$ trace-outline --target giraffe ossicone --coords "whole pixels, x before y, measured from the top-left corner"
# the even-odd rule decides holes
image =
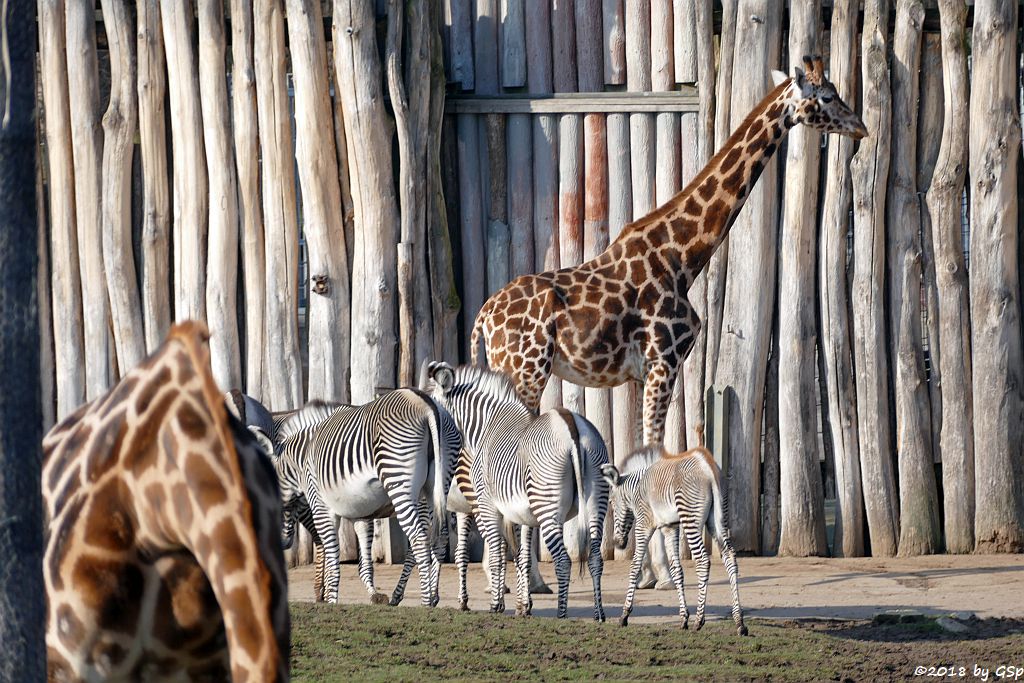
[[[523,399],[535,413],[550,375],[589,387],[612,387],[633,379],[643,384],[644,444],[663,443],[665,417],[676,377],[696,337],[701,322],[686,296],[689,288],[720,245],[765,166],[792,126],[799,124],[860,139],[868,133],[863,122],[839,97],[834,86],[825,78],[821,57],[804,57],[804,66],[780,82],[749,114],[709,163],[684,189],[659,208],[626,226],[606,251],[581,265],[516,278],[489,298],[476,317],[471,338],[472,362],[476,364],[481,339],[489,366],[510,375]]]
[[[46,521],[44,578],[47,594],[47,639],[49,680],[96,680],[283,681],[289,676],[289,622],[285,564],[280,542],[281,508],[272,464],[246,428],[229,414],[211,374],[207,330],[201,323],[185,322],[172,328],[164,345],[119,381],[111,390],[62,421],[44,438],[43,487]]]

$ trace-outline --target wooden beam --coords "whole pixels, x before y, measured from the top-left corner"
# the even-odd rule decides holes
[[[446,98],[446,113],[453,114],[560,114],[583,113],[641,113],[698,112],[699,98],[695,88],[685,87],[678,91],[653,93],[643,92],[622,93],[618,92],[564,93],[548,95],[506,94],[498,96],[450,95]]]

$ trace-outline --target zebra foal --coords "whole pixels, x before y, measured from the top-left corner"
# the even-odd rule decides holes
[[[456,468],[455,485],[472,510],[489,551],[492,612],[504,612],[505,540],[502,531],[504,524],[520,524],[521,541],[517,561],[517,615],[529,615],[533,606],[528,590],[533,529],[537,527],[553,558],[558,582],[558,618],[566,617],[571,563],[562,537],[564,521],[578,514],[581,544],[592,577],[595,620],[604,621],[601,593],[602,560],[600,547],[608,501],[608,485],[602,477],[602,467],[610,467],[606,447],[597,429],[583,417],[565,410],[550,410],[537,417],[519,398],[511,381],[504,375],[473,366],[452,367],[446,363],[434,362],[422,366],[420,386],[450,413],[461,429],[465,445]],[[465,575],[468,558],[465,548],[469,525],[467,516],[459,519],[459,545],[456,556],[460,577],[460,604],[466,609]]]
[[[609,466],[601,469],[604,477],[612,487],[612,505],[614,509],[614,538],[620,550],[626,547],[630,529],[635,525],[635,549],[630,568],[627,590],[620,625],[627,625],[648,543],[655,531],[661,530],[671,563],[670,572],[678,593],[683,628],[688,628],[689,614],[685,601],[682,569],[679,557],[679,530],[681,525],[695,563],[698,580],[697,630],[704,625],[710,560],[702,534],[706,526],[717,542],[730,582],[732,593],[732,616],[739,635],[747,635],[739,602],[736,559],[726,524],[727,514],[726,503],[721,488],[721,473],[710,452],[701,446],[679,454],[669,454],[659,447],[638,450],[630,459],[654,459],[653,464],[623,475]]]

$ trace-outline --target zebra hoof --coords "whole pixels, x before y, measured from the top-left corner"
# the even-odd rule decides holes
[[[749,635],[748,630],[746,626],[741,624],[737,629],[738,635],[743,636],[747,636]]]
[[[620,617],[619,624],[622,627],[626,627],[628,624],[628,616],[622,615],[624,616]]]
[[[431,599],[430,603],[430,607],[434,608],[438,606],[440,599],[438,595],[434,595]]]
[[[603,624],[606,620],[605,614],[602,612],[596,615],[595,616],[594,620]]]
[[[384,593],[376,592],[370,597],[371,604],[378,605],[386,605],[391,604],[392,600],[387,597]]]
[[[460,611],[466,612],[470,611],[469,606],[468,608],[468,603],[464,602],[460,602],[460,603],[459,607]]]
[[[682,624],[682,629],[685,630],[689,630],[689,628],[688,619],[684,619],[684,620]]]
[[[695,627],[695,631],[699,631],[704,626],[705,622],[705,621],[704,617],[701,617],[697,622],[696,626]]]

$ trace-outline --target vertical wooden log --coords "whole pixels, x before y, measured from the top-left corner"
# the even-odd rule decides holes
[[[368,0],[334,0],[334,15],[339,41],[335,46],[335,65],[347,134],[356,224],[352,280],[352,310],[357,312],[352,321],[352,371],[351,394],[353,402],[361,403],[374,399],[375,388],[395,386],[395,313],[393,301],[396,284],[396,245],[399,237],[399,217],[392,179],[391,150],[392,128],[384,112],[380,64],[375,40],[373,12]]]
[[[652,91],[672,91],[675,87],[677,69],[676,61],[683,49],[674,32],[675,28],[683,29],[675,19],[672,0],[651,0],[651,29]],[[661,206],[680,190],[682,184],[681,165],[681,155],[692,154],[696,145],[686,144],[686,150],[681,150],[680,137],[680,115],[669,112],[656,114],[656,167],[655,206]],[[684,385],[681,372],[675,383],[673,394],[666,417],[664,442],[667,448],[675,453],[685,450],[686,438]],[[693,13],[693,4],[676,3],[680,14]],[[678,44],[680,48],[680,54],[674,51]]]
[[[173,145],[173,197],[174,214],[173,230],[175,299],[174,320],[205,319],[206,241],[208,214],[207,171],[203,152],[202,123],[196,54],[193,49],[192,19],[194,15],[191,0],[163,4],[161,13],[168,72],[168,81],[171,110],[170,115]]]
[[[480,349],[469,349],[468,340],[477,313],[483,304],[486,290],[486,259],[484,239],[484,213],[480,191],[480,159],[477,116],[460,114],[457,118],[460,224],[462,263],[462,309],[463,325],[466,332],[463,336],[464,362],[472,362],[474,353],[481,354]]]
[[[891,453],[893,447],[888,396],[889,384],[884,306],[885,196],[889,165],[889,143],[891,135],[891,106],[888,68],[886,59],[888,0],[868,0],[865,6],[862,46],[863,117],[869,134],[860,144],[851,166],[854,214],[853,281],[851,290],[853,321],[853,352],[856,381],[860,462],[872,556],[892,556],[896,554],[899,529],[899,513]]]
[[[506,88],[519,87],[526,85],[525,11],[524,0],[501,0],[501,46],[502,50],[501,67],[501,85]]]
[[[916,149],[918,76],[924,8],[921,0],[897,0],[892,73],[892,157],[886,203],[888,304],[891,347],[891,364],[895,378],[894,389],[900,511],[900,536],[898,548],[900,556],[935,553],[942,541],[932,455],[929,394],[923,367],[921,294],[922,272],[920,232],[921,221],[919,200],[916,193]]]
[[[602,4],[604,59],[604,82],[613,85],[620,85],[626,82],[625,32],[625,20],[623,0],[603,0]]]
[[[544,114],[533,116],[533,189],[534,273],[558,269],[560,261],[557,226],[558,214],[558,161],[557,116]],[[533,5],[527,15],[528,90],[532,94],[545,94],[553,92],[552,25],[551,0],[541,0]],[[544,409],[562,405],[561,380],[553,377],[549,380],[540,406]]]
[[[706,315],[703,326],[706,331],[706,354],[705,381],[709,386],[717,383],[717,369],[722,331],[722,320],[730,240],[728,235],[712,256],[705,270],[706,288]],[[733,68],[736,38],[737,0],[722,0],[719,70],[716,89],[714,141],[716,149],[721,149],[734,127],[731,120],[733,80]]]
[[[820,133],[805,126],[796,126],[787,139],[788,152],[785,162],[785,189],[779,263],[779,297],[786,305],[779,305],[778,394],[779,467],[781,502],[780,535],[778,553],[785,556],[827,555],[823,493],[819,466],[816,364],[817,321],[815,307],[816,288],[814,262],[816,256]],[[800,64],[803,55],[819,54],[821,13],[818,0],[794,0],[790,3],[789,64]]]
[[[112,369],[110,361],[109,304],[103,267],[101,210],[100,206],[101,156],[102,145],[99,83],[95,28],[95,4],[85,0],[68,0],[66,19],[66,43],[69,65],[75,65],[67,70],[72,147],[74,163],[75,202],[79,269],[81,274],[86,399],[91,400],[103,393],[112,381]]]
[[[254,44],[253,5],[245,0],[231,0],[232,46],[232,95],[235,153],[239,191],[238,198],[242,247],[245,318],[245,385],[249,394],[263,401],[269,387],[265,370],[267,356],[265,351],[266,277],[265,238],[260,188],[259,145]]]
[[[730,445],[730,483],[728,495],[732,537],[737,550],[755,551],[759,548],[760,520],[759,504],[760,478],[760,445],[765,374],[771,334],[774,288],[764,283],[760,297],[750,297],[749,282],[770,283],[775,282],[777,222],[777,177],[775,164],[769,163],[731,230],[728,271],[738,275],[727,279],[722,321],[722,334],[715,383],[732,387],[729,433]],[[734,70],[744,78],[734,80],[731,107],[734,124],[738,124],[769,90],[769,68],[779,63],[781,31],[781,2],[777,0],[741,0],[738,10]]]
[[[198,0],[200,86],[210,198],[206,300],[207,319],[211,335],[210,342],[211,364],[215,380],[224,388],[241,386],[240,352],[236,304],[238,271],[238,191],[231,131],[231,116],[226,77],[224,14],[224,0]]]
[[[39,44],[49,176],[49,245],[51,264],[51,281],[56,387],[56,419],[61,420],[85,400],[85,360],[83,342],[82,294],[79,270],[79,253],[76,226],[75,185],[68,83],[67,54],[65,50],[65,16],[63,0],[41,0],[38,5]]]
[[[941,462],[939,446],[942,420],[942,404],[941,347],[939,331],[938,298],[935,267],[935,253],[931,215],[924,200],[924,196],[931,184],[941,141],[944,108],[942,78],[941,33],[924,33],[923,38],[920,75],[917,158],[917,190],[921,216],[922,273],[925,296],[924,300],[929,361],[927,371],[930,413],[932,456],[935,463]]]
[[[856,393],[854,383],[847,273],[847,237],[850,225],[851,190],[850,183],[850,160],[853,154],[853,140],[844,136],[833,136],[828,145],[827,177],[822,200],[821,235],[819,245],[819,303],[822,364],[826,390],[822,397],[828,409],[828,432],[825,436],[831,443],[834,456],[837,497],[833,555],[843,557],[864,555],[864,504],[861,482]],[[857,4],[852,0],[839,0],[833,6],[831,30],[831,53],[830,76],[840,98],[855,108],[856,84],[856,22]]]
[[[941,0],[939,6],[942,42],[944,113],[940,150],[927,198],[934,243],[938,308],[938,337],[940,352],[937,359],[942,380],[941,427],[939,437],[939,450],[942,462],[945,544],[946,552],[967,553],[974,550],[975,474],[970,305],[967,270],[962,246],[961,205],[967,167],[968,119],[968,87],[965,31],[967,7],[956,0]]]
[[[487,136],[489,217],[487,224],[487,290],[489,295],[497,291],[509,281],[510,235],[508,224],[508,200],[506,130],[504,117],[500,115],[490,115],[486,118]]]
[[[265,335],[268,407],[279,410],[298,407],[302,400],[302,381],[298,342],[297,304],[298,233],[291,121],[286,74],[284,34],[283,0],[258,0],[254,7],[254,60],[257,83],[257,108],[261,145],[263,206],[265,227],[266,281]]]
[[[43,139],[43,110],[37,110],[40,114],[37,119],[37,146],[35,169],[35,183],[37,238],[36,248],[38,260],[35,285],[37,298],[37,318],[39,330],[39,369],[41,420],[41,428],[44,435],[56,422],[56,384],[53,329],[53,313],[52,292],[50,286],[50,269],[48,227],[48,217],[46,211],[46,197],[43,180],[43,170],[42,148],[38,145]],[[41,100],[37,100],[37,107]]]
[[[510,254],[509,273],[511,278],[534,272],[533,199],[532,176],[532,142],[531,138],[532,116],[523,114],[512,114],[507,117],[507,164],[506,175],[508,179],[508,225],[510,233]],[[522,31],[522,52],[523,76],[518,85],[526,85],[526,14],[522,7],[522,0],[506,0],[502,5],[508,7],[507,19],[503,23],[503,36],[513,36],[517,41]],[[518,59],[519,46],[515,42],[511,48],[506,42],[504,47],[503,68],[511,58]],[[512,19],[522,12],[522,26]],[[502,83],[506,87],[511,87],[507,79]]]
[[[975,3],[972,54],[974,73],[985,76],[974,81],[970,101],[970,119],[971,234],[970,291],[973,361],[974,438],[976,501],[975,528],[976,552],[1022,552],[1024,546],[1024,386],[1019,293],[1017,163],[1020,153],[1020,121],[1016,97],[1014,36],[1017,22],[1017,4],[979,0]]]
[[[698,54],[696,38],[696,3],[692,1],[680,0],[673,0],[672,7],[672,26],[674,61],[674,78],[677,83],[695,83],[698,78]]]
[[[141,0],[136,4],[137,18],[137,86],[140,146],[143,180],[142,275],[142,312],[145,329],[146,353],[153,353],[167,336],[171,319],[170,286],[170,240],[171,202],[168,169],[165,101],[167,93],[167,81],[159,3],[155,0]]]
[[[693,156],[682,152],[683,180],[684,185],[709,162],[714,146],[714,125],[716,105],[715,94],[715,70],[712,5],[711,0],[697,0],[694,5],[695,15],[695,38],[697,47],[698,88],[700,96],[699,110],[692,124],[687,115],[682,116],[683,123],[682,138],[695,140]],[[702,324],[693,347],[684,363],[682,372],[686,414],[687,442],[691,447],[699,442],[696,432],[697,427],[704,424],[704,401],[706,361],[708,340],[706,324]],[[708,287],[706,270],[698,275],[688,294],[689,298],[701,320],[706,320]],[[692,168],[687,168],[687,164],[693,164]]]
[[[463,90],[473,90],[475,86],[475,76],[472,39],[473,33],[472,0],[448,0],[450,9],[450,42],[451,80],[459,84]]]
[[[319,0],[288,0],[287,9],[295,96],[294,101],[296,124],[296,158],[302,194],[304,227],[309,263],[309,280],[301,285],[308,288],[307,302],[309,341],[309,366],[308,398],[346,402],[349,397],[347,381],[350,353],[350,287],[347,252],[335,141],[332,129],[322,124],[332,117],[322,12]]]
[[[780,394],[779,371],[780,360],[779,339],[780,330],[779,309],[782,303],[777,300],[773,326],[772,347],[766,371],[765,401],[763,423],[764,434],[762,483],[763,489],[761,525],[761,542],[760,553],[765,556],[773,556],[778,554],[781,534],[781,490],[782,485],[780,467]]]

